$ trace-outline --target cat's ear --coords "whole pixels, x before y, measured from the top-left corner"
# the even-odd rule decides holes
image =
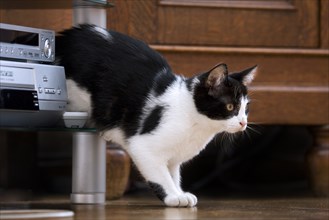
[[[222,63],[221,63],[212,68],[209,72],[209,74],[206,81],[206,87],[211,89],[212,88],[216,88],[226,77],[227,79],[228,74],[227,65]]]
[[[230,74],[230,78],[231,77],[237,80],[246,86],[248,86],[253,80],[256,74],[258,66],[256,65],[252,67],[244,70],[240,72]]]

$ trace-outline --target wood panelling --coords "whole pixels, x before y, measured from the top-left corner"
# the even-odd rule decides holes
[[[131,15],[130,17],[131,11],[131,1],[119,1],[121,0],[112,2],[116,5],[114,7],[107,11],[107,24],[108,28],[113,29],[122,33],[129,34],[130,30],[130,25],[132,22]]]
[[[271,88],[271,86],[257,87],[252,86],[250,89],[252,103],[250,106],[250,115],[249,120],[253,122],[261,124],[304,125],[320,125],[329,123],[329,103],[328,98],[329,91],[328,87],[324,87],[316,88],[312,87],[308,88],[292,87],[275,87]]]
[[[50,29],[58,31],[68,28],[72,26],[72,1],[68,0],[59,0],[55,1],[45,0],[9,0],[0,0],[0,22],[33,27],[39,28]]]
[[[255,48],[251,49],[247,48],[229,48],[207,47],[168,46],[162,46],[152,45],[152,47],[162,53],[169,62],[175,72],[187,76],[206,71],[211,67],[218,63],[223,62],[227,63],[230,71],[237,71],[256,64],[259,65],[259,72],[255,80],[255,85],[279,85],[286,86],[290,85],[295,86],[328,86],[329,82],[329,78],[328,74],[329,70],[328,62],[329,56],[329,50],[315,50],[269,49]]]
[[[155,43],[157,26],[156,25],[156,13],[157,9],[156,0],[139,0],[137,1],[133,0],[127,1],[118,0],[114,0],[115,7],[108,10],[108,27],[110,28],[140,39],[149,43]]]
[[[319,1],[293,1],[296,10],[256,10],[221,8],[215,8],[179,6],[180,7],[164,6],[158,8],[158,42],[162,44],[204,45],[229,46],[272,47],[319,47],[319,23],[318,19],[319,13]],[[247,1],[238,1],[241,2],[249,2]]]
[[[329,48],[329,0],[321,0],[321,18],[320,16],[321,22],[320,20],[321,26],[321,47],[324,48]]]
[[[160,0],[160,5],[173,6],[180,6],[203,7],[212,7],[227,8],[260,9],[269,9],[274,10],[272,9],[287,10],[291,10],[295,9],[295,7],[291,0]]]

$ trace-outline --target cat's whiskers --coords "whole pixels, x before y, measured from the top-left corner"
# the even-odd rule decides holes
[[[236,143],[236,137],[237,133],[232,133],[224,132],[222,136],[226,143],[224,144],[227,145],[235,145]]]
[[[247,129],[244,130],[239,133],[241,133],[243,137],[247,136],[249,140],[250,138],[250,137]]]
[[[223,135],[219,134],[215,135],[215,136],[214,140],[215,138],[215,143],[218,144],[222,144],[223,140]]]
[[[218,146],[222,146],[224,142],[224,135],[222,134],[218,134],[216,135],[215,135],[213,140],[215,145]]]
[[[255,127],[262,128],[264,128],[264,126],[258,123],[254,122],[248,122],[248,126],[249,124]]]
[[[227,132],[223,132],[220,136],[221,136],[220,143],[221,146],[226,146],[228,142],[230,142],[229,138],[229,134]]]
[[[261,135],[261,132],[257,130],[256,129],[251,127],[252,126],[247,125],[247,129],[251,130],[249,131],[253,131],[253,132],[258,134]]]
[[[219,145],[221,149],[224,153],[229,154],[231,147],[230,149],[231,143],[231,137],[229,133],[225,132],[224,132],[217,136],[220,136],[220,138],[218,137],[217,141],[221,141],[219,142],[215,142],[215,143],[218,147]]]

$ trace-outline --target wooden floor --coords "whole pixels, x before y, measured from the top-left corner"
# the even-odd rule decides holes
[[[241,196],[233,198],[231,197],[225,197],[209,198],[208,196],[200,197],[198,206],[193,208],[172,208],[164,207],[155,197],[148,195],[128,195],[119,200],[109,201],[104,205],[71,205],[68,199],[63,197],[57,198],[40,198],[34,201],[24,202],[16,202],[12,203],[4,202],[1,203],[1,209],[61,209],[74,211],[74,217],[59,218],[61,219],[90,220],[95,220],[112,219],[116,220],[137,219],[145,220],[152,219],[174,219],[178,220],[201,219],[274,219],[278,220],[283,219],[318,219],[329,220],[329,198],[317,198],[310,196],[305,196],[273,197],[253,198]],[[45,219],[56,219],[54,218],[42,218]]]

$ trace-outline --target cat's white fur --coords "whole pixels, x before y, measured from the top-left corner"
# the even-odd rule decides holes
[[[91,101],[90,94],[84,89],[78,86],[76,82],[70,79],[67,79],[66,82],[68,93],[68,100],[67,111],[84,112],[88,112],[89,116],[91,112]]]
[[[90,120],[91,114],[91,96],[89,92],[85,89],[82,88],[78,86],[76,82],[70,79],[67,79],[66,81],[68,97],[68,102],[67,106],[66,111],[71,112],[87,112],[88,114],[88,120],[86,124],[86,126],[91,127],[93,126],[93,122]]]
[[[107,40],[111,41],[113,38],[109,32],[105,29],[98,26],[95,26],[94,29],[96,33],[97,33],[102,37]]]
[[[151,109],[158,105],[165,106],[165,110],[160,123],[157,128],[150,133],[140,135],[136,135],[126,139],[123,131],[117,127],[106,131],[101,134],[105,140],[119,143],[129,154],[146,180],[156,183],[160,183],[168,196],[165,199],[165,204],[169,206],[194,206],[197,202],[197,198],[192,194],[183,192],[180,185],[180,168],[181,164],[191,159],[198,154],[217,133],[226,131],[232,133],[246,129],[247,117],[245,111],[248,100],[242,97],[239,114],[227,120],[213,120],[199,113],[196,108],[194,103],[193,96],[186,86],[182,78],[177,77],[177,79],[161,96],[157,97],[151,94],[144,108],[144,114],[149,113]],[[90,96],[87,91],[80,88],[72,80],[68,80],[67,83],[70,102],[68,108],[77,111],[86,111],[91,113],[91,105]],[[196,78],[192,86],[200,82]],[[141,126],[146,115],[141,117]],[[244,126],[241,126],[240,122],[244,122]]]

